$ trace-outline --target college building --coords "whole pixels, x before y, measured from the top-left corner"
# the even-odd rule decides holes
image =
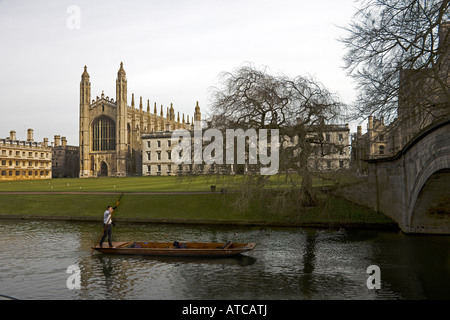
[[[203,161],[199,164],[194,163],[194,154],[195,134],[193,130],[189,130],[191,153],[191,163],[176,164],[174,161],[172,151],[183,139],[175,137],[172,141],[172,135],[173,131],[155,132],[142,135],[142,174],[145,176],[190,174],[194,175],[201,174],[245,174],[253,172],[260,172],[253,169],[258,168],[249,164],[248,157],[248,140],[245,154],[246,164],[226,164],[224,160],[222,164],[208,164]],[[311,128],[310,135],[316,135],[319,133],[324,136],[321,143],[311,143],[312,153],[309,159],[308,166],[311,171],[318,172],[327,172],[341,170],[345,170],[350,168],[350,151],[349,128],[348,124],[329,124],[321,126],[321,128]],[[298,136],[293,137],[282,137],[281,141],[281,148],[286,148],[294,146],[298,144]],[[202,149],[209,143],[202,140]],[[175,154],[175,156],[182,157],[182,154]],[[202,138],[205,131],[203,128],[202,133]],[[222,142],[226,143],[225,138]],[[221,136],[225,137],[225,133]]]
[[[14,130],[10,131],[10,136],[0,140],[0,180],[25,180],[48,179],[52,179],[52,149],[48,144],[48,139],[45,137],[43,142],[37,142],[33,140],[33,130],[28,128],[26,140],[20,140],[16,139],[16,133]]]
[[[73,178],[78,177],[79,173],[80,159],[79,146],[74,146],[68,145],[66,137],[62,137],[59,135],[55,135],[53,144],[52,149],[52,178]]]
[[[90,76],[85,65],[81,78],[80,87],[80,117],[79,122],[80,160],[79,177],[88,177],[113,176],[120,177],[142,175],[142,166],[143,150],[142,135],[149,133],[171,131],[177,129],[191,129],[189,116],[180,118],[180,112],[176,115],[172,104],[167,108],[165,116],[162,104],[158,115],[156,103],[152,114],[150,110],[150,103],[148,99],[146,110],[144,110],[142,96],[139,100],[139,106],[136,108],[134,94],[131,97],[131,105],[128,104],[128,93],[126,73],[121,62],[117,75],[115,99],[107,96],[102,92],[101,96],[91,100],[91,89]],[[200,108],[197,102],[194,115],[194,119],[201,119]]]

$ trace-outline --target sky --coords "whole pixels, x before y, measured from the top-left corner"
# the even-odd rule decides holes
[[[55,134],[66,137],[69,145],[79,145],[79,87],[85,64],[90,75],[92,100],[103,93],[115,100],[115,82],[121,61],[126,72],[128,88],[128,105],[134,92],[137,108],[142,95],[145,110],[149,99],[152,113],[155,101],[159,112],[162,104],[164,113],[172,102],[176,113],[193,116],[197,100],[203,116],[209,113],[211,87],[220,87],[219,76],[222,72],[231,72],[249,63],[258,68],[267,67],[271,73],[292,76],[313,76],[329,90],[339,95],[343,102],[351,105],[356,95],[355,86],[343,67],[344,45],[337,40],[346,35],[341,27],[348,25],[356,9],[355,0],[229,0],[225,1],[213,0],[118,1],[114,0],[76,1],[20,1],[0,0],[0,138],[8,137],[11,130],[15,130],[17,139],[26,140],[27,128],[34,129],[34,141],[42,141],[45,136],[52,143]],[[350,123],[351,132],[356,131],[356,124]]]

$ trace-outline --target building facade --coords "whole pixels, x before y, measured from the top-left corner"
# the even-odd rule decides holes
[[[126,74],[121,62],[116,81],[116,99],[110,98],[102,92],[101,96],[91,100],[91,87],[90,78],[86,66],[81,77],[80,90],[80,120],[79,124],[80,140],[80,177],[116,176],[121,177],[135,175],[142,175],[142,135],[148,133],[169,131],[181,128],[190,129],[189,115],[186,122],[184,113],[181,120],[179,112],[176,118],[173,106],[167,107],[166,117],[164,116],[162,104],[158,115],[155,102],[154,106],[154,112],[150,113],[150,103],[147,99],[147,107],[145,112],[141,96],[138,109],[135,105],[134,93],[131,98],[131,105],[128,105],[128,94]],[[194,117],[201,118],[200,109],[197,102]]]
[[[325,172],[341,170],[345,170],[350,168],[350,130],[348,124],[328,124],[322,129],[322,133],[324,140],[322,144],[313,144],[313,153],[309,161],[309,169],[314,172]]]
[[[48,179],[52,179],[52,149],[48,144],[48,140],[46,137],[43,142],[35,142],[33,139],[33,130],[28,128],[27,135],[27,140],[20,140],[16,139],[16,131],[10,131],[10,136],[4,139],[0,139],[0,180],[25,180]]]
[[[79,176],[80,158],[79,146],[73,146],[67,145],[67,141],[66,137],[62,137],[58,135],[54,135],[54,142],[52,148],[52,178],[74,178]]]
[[[260,172],[258,166],[249,165],[247,152],[245,159],[247,159],[245,164],[208,164],[204,161],[200,164],[194,164],[194,142],[195,133],[191,129],[190,134],[191,139],[190,144],[192,146],[191,163],[181,164],[174,164],[172,151],[181,139],[171,140],[173,131],[157,132],[142,135],[142,148],[143,152],[142,169],[142,174],[146,176],[169,175],[188,174],[192,175],[205,174],[245,174],[253,172]],[[312,143],[312,153],[308,165],[310,171],[323,172],[349,169],[350,165],[350,154],[349,127],[346,123],[345,125],[326,125],[321,130],[324,136],[323,143],[319,144]],[[282,146],[287,147],[298,145],[298,136],[292,138],[284,136]],[[202,143],[204,149],[208,143],[203,140]],[[317,133],[310,132],[312,135]],[[246,150],[248,153],[248,145]]]

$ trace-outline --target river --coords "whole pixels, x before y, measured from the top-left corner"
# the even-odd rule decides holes
[[[355,299],[359,300],[426,299],[449,299],[450,269],[450,236],[409,236],[397,231],[299,228],[276,228],[165,224],[119,223],[113,228],[113,241],[175,241],[224,242],[229,240],[237,242],[257,242],[254,250],[233,258],[184,258],[131,256],[91,255],[91,246],[96,242],[102,229],[98,223],[33,220],[0,220],[0,295],[20,299],[32,300],[151,299],[197,299],[308,300]],[[367,268],[373,265],[379,266],[380,289],[369,289]],[[79,275],[79,288],[69,288],[74,282],[67,282],[72,275]],[[69,266],[78,267],[78,273],[67,273]]]

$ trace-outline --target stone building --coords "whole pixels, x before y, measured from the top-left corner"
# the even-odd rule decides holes
[[[356,133],[352,135],[352,165],[360,172],[367,172],[367,160],[371,160],[393,156],[403,149],[417,135],[438,120],[448,116],[450,112],[449,94],[450,82],[449,72],[450,68],[450,22],[444,22],[439,29],[439,56],[435,65],[429,69],[415,70],[403,70],[400,74],[397,116],[390,124],[385,124],[383,120],[372,117],[368,117],[367,132],[362,135],[362,129],[359,125]]]
[[[143,165],[142,172],[144,176],[157,175],[174,175],[182,172],[182,166],[180,169],[172,160],[171,154],[173,147],[171,138],[172,134],[172,131],[167,131],[165,132],[155,132],[143,135],[142,137],[143,145]]]
[[[144,176],[188,174],[218,174],[216,173],[228,174],[258,172],[253,166],[248,164],[248,154],[246,154],[246,164],[206,164],[203,160],[201,164],[194,164],[194,155],[191,154],[191,164],[175,164],[172,158],[172,150],[181,140],[171,141],[173,131],[165,131],[163,132],[154,132],[142,135],[143,151],[142,172]],[[309,161],[309,167],[311,171],[324,172],[348,169],[350,165],[349,125],[330,125],[320,129],[324,136],[324,140],[322,144],[312,144],[313,152]],[[297,137],[290,138],[285,136],[283,146],[286,147],[296,144]],[[195,134],[192,127],[190,132],[192,151],[194,148],[194,140]],[[202,144],[204,148],[208,143],[203,140]],[[227,143],[224,138],[223,143]]]
[[[33,129],[28,129],[27,134],[27,140],[20,140],[16,139],[16,131],[10,131],[10,136],[4,139],[0,139],[0,180],[25,180],[48,179],[52,179],[52,149],[48,144],[48,139],[45,137],[43,142],[36,142],[33,138]]]
[[[139,106],[135,106],[134,93],[131,98],[131,105],[128,105],[128,94],[126,74],[121,62],[116,81],[116,99],[110,98],[102,92],[101,96],[91,100],[91,87],[90,78],[86,66],[81,77],[80,90],[80,121],[79,125],[80,139],[80,177],[116,176],[121,177],[135,175],[142,175],[142,141],[141,136],[146,133],[166,131],[181,128],[190,128],[189,117],[185,120],[184,113],[181,120],[179,111],[176,118],[173,106],[168,107],[165,117],[162,104],[158,115],[156,103],[152,114],[150,110],[150,103],[148,99],[146,111],[144,111],[142,97],[140,97]],[[200,117],[200,109],[197,103],[194,117]]]
[[[311,171],[318,172],[334,171],[348,169],[350,168],[350,130],[348,124],[328,124],[321,130],[324,140],[322,144],[313,144],[313,153],[309,161],[309,167]]]
[[[66,137],[62,137],[58,135],[54,135],[54,142],[52,148],[52,178],[73,178],[79,176],[80,158],[79,146],[73,146],[67,145],[67,141]]]

